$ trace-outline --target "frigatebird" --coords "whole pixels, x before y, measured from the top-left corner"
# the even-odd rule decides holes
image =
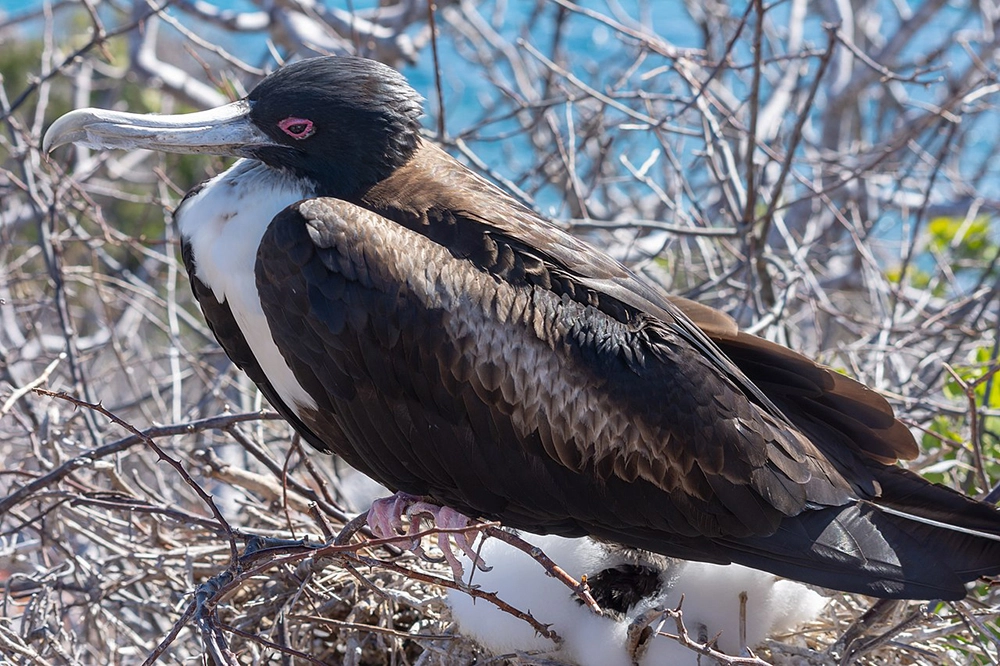
[[[417,500],[442,506],[441,521],[460,515],[498,520],[511,528],[570,537],[588,536],[679,558],[744,565],[829,588],[892,598],[961,599],[968,581],[1000,572],[1000,516],[996,508],[925,480],[895,464],[918,454],[914,439],[884,399],[863,385],[778,345],[740,331],[728,315],[667,294],[606,254],[567,234],[421,136],[422,100],[399,73],[377,62],[352,56],[297,61],[264,78],[246,98],[217,109],[179,116],[148,116],[92,109],[75,110],[54,122],[43,141],[46,152],[70,141],[97,148],[149,149],[240,157],[232,167],[189,193],[174,212],[193,291],[221,346],[304,439],[402,494],[396,502],[377,506],[372,523],[383,535],[396,529],[404,506]]]

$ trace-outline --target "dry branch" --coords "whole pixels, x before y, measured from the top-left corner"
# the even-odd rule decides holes
[[[72,105],[127,106],[136,111],[164,111],[238,97],[278,62],[319,52],[358,53],[403,66],[429,99],[427,126],[467,163],[668,289],[720,307],[749,329],[850,372],[887,395],[923,439],[924,452],[911,468],[972,494],[1000,495],[1000,399],[996,388],[1000,346],[1000,127],[997,17],[975,3],[806,2],[577,4],[571,0],[541,0],[523,14],[507,2],[439,2],[432,16],[425,0],[406,0],[362,9],[298,0],[227,11],[196,0],[156,3],[65,0],[0,19],[0,443],[0,655],[15,663],[185,662],[211,654],[221,663],[257,663],[272,659],[363,666],[467,663],[484,657],[452,626],[441,589],[456,586],[438,564],[419,561],[393,544],[366,540],[318,547],[350,523],[357,495],[342,464],[305,450],[218,348],[185,287],[167,210],[198,181],[223,169],[222,161],[74,150],[47,162],[38,154],[42,130]],[[905,604],[873,622],[868,599],[838,594],[821,627],[769,644],[761,656],[723,656],[685,634],[678,612],[676,637],[695,652],[728,663],[786,662],[912,664],[995,663],[999,590],[983,584],[958,607]],[[544,634],[544,619],[510,606],[506,609]],[[520,655],[509,663],[558,663],[558,655]],[[469,592],[503,608],[501,596]],[[437,67],[430,52],[433,16]],[[56,387],[73,398],[53,401]],[[135,429],[122,438],[115,422]]]

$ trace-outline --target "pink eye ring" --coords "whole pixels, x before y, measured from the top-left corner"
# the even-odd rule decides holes
[[[289,117],[280,121],[278,125],[281,130],[293,138],[299,140],[307,138],[315,132],[314,124],[311,120],[295,117]]]

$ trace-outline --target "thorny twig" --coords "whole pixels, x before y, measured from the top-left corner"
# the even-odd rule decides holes
[[[648,648],[649,642],[653,636],[663,637],[677,641],[681,645],[701,655],[711,658],[717,663],[729,666],[771,666],[768,662],[755,656],[750,650],[748,656],[732,656],[717,650],[713,645],[713,640],[702,644],[691,637],[683,621],[683,597],[676,609],[652,609],[638,616],[630,625],[628,629],[630,649],[629,653],[636,664]],[[676,634],[662,630],[662,623],[667,619],[674,619]],[[646,629],[654,629],[651,633]]]
[[[35,388],[33,392],[69,402],[75,405],[100,413],[138,438],[157,454],[159,460],[166,462],[177,471],[186,484],[191,487],[208,507],[228,537],[231,555],[231,561],[235,564],[238,558],[238,552],[234,533],[231,526],[219,509],[213,497],[202,488],[190,475],[180,461],[167,454],[151,437],[116,415],[99,403],[91,403],[65,393],[39,388]]]
[[[240,422],[281,418],[276,413],[270,412],[257,412],[246,414],[223,415],[175,425],[154,427],[140,433],[136,432],[129,436],[87,451],[66,461],[46,474],[24,485],[0,500],[0,517],[19,503],[25,501],[43,489],[56,483],[80,468],[92,465],[98,460],[126,450],[136,445],[155,438],[196,433],[212,429],[227,429]],[[61,397],[61,394],[39,390],[40,394]]]
[[[972,381],[966,381],[947,362],[943,366],[965,395],[968,402],[968,412],[970,436],[970,443],[974,457],[977,480],[981,493],[985,494],[991,486],[986,473],[986,464],[982,448],[982,442],[979,421],[979,413],[980,409],[976,392],[979,386],[988,383],[1000,369],[1000,363],[996,363],[985,371],[982,376]]]

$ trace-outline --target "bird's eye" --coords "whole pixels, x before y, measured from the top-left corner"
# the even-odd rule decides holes
[[[307,119],[295,117],[288,117],[278,123],[279,128],[284,132],[293,138],[299,140],[304,139],[312,135],[315,130],[313,122]]]

